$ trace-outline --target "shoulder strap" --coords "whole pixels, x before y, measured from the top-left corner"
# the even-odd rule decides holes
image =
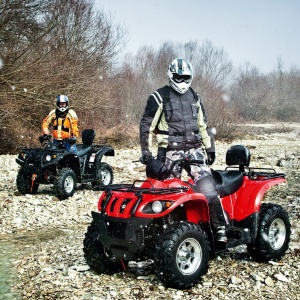
[[[164,113],[166,105],[170,100],[170,86],[166,85],[162,88],[163,92],[163,99],[162,97],[163,101],[162,100],[163,104],[163,108],[157,123],[158,124],[160,123],[162,116],[163,112]]]
[[[164,105],[168,102],[170,101],[170,86],[167,85],[163,87],[163,94],[164,92],[163,99],[163,103]]]
[[[191,86],[190,88],[194,96],[195,101],[197,102],[198,100],[202,101],[201,100],[197,92],[195,91],[194,90]]]

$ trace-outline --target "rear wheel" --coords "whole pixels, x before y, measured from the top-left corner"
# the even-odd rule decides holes
[[[32,177],[29,175],[27,175],[22,169],[18,172],[17,176],[16,183],[18,191],[22,194],[33,194],[37,193],[39,185],[36,181],[32,181]]]
[[[115,273],[119,272],[125,269],[128,265],[128,261],[124,260],[120,261],[121,260],[115,260],[109,253],[105,252],[104,248],[99,238],[99,228],[93,221],[90,227],[89,226],[85,235],[85,238],[83,242],[84,248],[83,247],[84,256],[88,265],[89,265],[92,270],[99,274],[107,274],[111,275]]]
[[[97,180],[94,182],[92,182],[92,187],[93,187],[101,185],[108,185],[112,183],[113,181],[113,173],[112,169],[110,165],[104,162],[99,163],[99,167],[97,175]]]
[[[270,260],[274,260],[275,261],[280,260],[287,250],[289,245],[291,232],[289,218],[287,212],[279,205],[269,203],[265,203],[261,205],[259,227],[257,237],[254,243],[248,244],[248,251],[255,261],[266,262]]]
[[[65,168],[59,169],[56,177],[53,184],[54,184],[55,193],[59,199],[63,200],[69,197],[73,196],[74,193],[76,189],[77,184],[76,175],[74,171],[70,168],[66,167],[68,168]]]
[[[166,287],[181,289],[187,289],[197,284],[201,276],[207,273],[210,254],[210,247],[206,233],[196,224],[185,221],[170,226],[168,230],[162,235],[159,242],[158,242],[154,260],[156,274]]]

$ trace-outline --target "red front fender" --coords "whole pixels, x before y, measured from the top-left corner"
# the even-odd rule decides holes
[[[174,195],[173,198],[174,203],[167,209],[161,213],[157,214],[146,214],[143,212],[144,206],[150,202],[147,201],[142,203],[138,208],[135,214],[136,217],[149,218],[158,218],[166,216],[179,207],[184,208],[186,215],[187,220],[197,224],[201,221],[202,222],[209,222],[209,210],[207,201],[204,195],[200,193],[194,193],[192,194],[184,194],[174,201]],[[152,200],[168,200],[165,197],[156,198]]]

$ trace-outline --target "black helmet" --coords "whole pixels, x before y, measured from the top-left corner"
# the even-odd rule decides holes
[[[151,158],[153,159],[149,159],[146,166],[146,174],[148,178],[159,179],[157,180],[162,180],[167,178],[169,174],[168,170],[165,165],[164,163],[157,159]]]

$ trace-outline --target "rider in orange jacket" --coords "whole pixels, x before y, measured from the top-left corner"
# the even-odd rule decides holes
[[[56,145],[62,145],[69,151],[76,151],[76,146],[69,143],[65,139],[73,138],[77,138],[79,134],[78,122],[78,118],[74,110],[68,108],[69,101],[67,95],[58,95],[56,99],[57,108],[52,110],[47,117],[43,120],[42,127],[42,133],[50,136],[50,129],[52,126],[52,130],[53,144]]]

